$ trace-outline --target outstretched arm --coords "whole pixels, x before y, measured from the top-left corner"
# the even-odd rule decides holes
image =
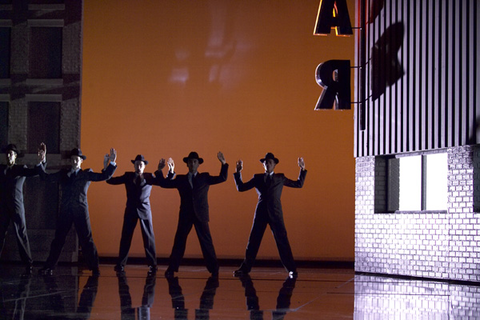
[[[110,179],[113,175],[117,167],[115,161],[116,161],[117,153],[115,149],[111,147],[110,152],[110,154],[105,154],[104,159],[104,168],[101,173],[89,172],[88,173],[88,180],[91,181],[102,181]]]
[[[222,152],[218,152],[217,155],[217,157],[222,164],[223,165],[227,164],[226,163],[225,157],[224,156]]]
[[[117,153],[115,149],[113,148],[111,148],[110,151],[110,153],[105,154],[104,159],[104,169],[105,171],[110,163],[115,166],[116,164]]]
[[[107,183],[112,185],[116,185],[125,184],[127,179],[127,177],[124,173],[124,175],[115,177],[111,177],[110,179],[106,180]]]
[[[150,184],[159,186],[163,188],[174,188],[176,187],[176,183],[175,179],[172,179],[175,177],[174,166],[174,162],[172,158],[170,158],[165,162],[165,158],[163,158],[159,160],[158,169],[155,173],[155,179],[151,182],[153,183]],[[165,167],[165,163],[167,163],[168,167],[169,167],[169,171],[166,178],[163,175],[162,169],[166,168]]]
[[[303,186],[307,171],[305,168],[305,163],[303,158],[299,156],[298,160],[298,164],[301,170],[298,178],[296,181],[288,179],[289,178],[284,178],[284,186],[295,188],[302,188]]]
[[[31,168],[28,168],[25,164],[21,170],[20,174],[21,176],[30,177],[42,174],[42,169],[43,171],[42,165],[46,160],[46,147],[44,143],[41,143],[37,152],[38,162],[35,167]]]
[[[255,181],[253,177],[250,181],[249,181],[245,183],[243,182],[241,172],[243,169],[243,161],[239,159],[236,163],[236,171],[234,174],[234,179],[236,186],[237,190],[241,192],[249,190],[255,187]]]
[[[46,170],[46,164],[47,166],[46,157],[46,149],[47,151],[46,145],[42,142],[37,152],[37,155],[39,159],[43,159],[43,161],[40,161],[38,165],[35,168],[35,169],[42,179],[42,180],[46,180],[48,182],[58,182],[61,178],[62,175],[61,170],[53,173],[47,173]]]
[[[239,173],[243,170],[243,162],[242,160],[238,160],[236,163],[236,172]]]
[[[217,157],[221,163],[222,164],[221,169],[219,176],[210,176],[208,182],[211,185],[220,183],[226,181],[228,174],[228,165],[222,152],[217,152]]]

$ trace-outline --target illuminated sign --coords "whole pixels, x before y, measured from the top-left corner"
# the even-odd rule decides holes
[[[330,34],[332,28],[334,28],[337,36],[349,36],[353,34],[348,11],[346,0],[321,0],[319,6],[316,22],[314,30],[314,35],[326,35]]]
[[[350,60],[331,60],[326,62],[319,64],[316,70],[316,81],[323,89],[322,93],[317,102],[315,110],[327,109],[344,110],[350,109],[351,100],[350,102]],[[353,34],[348,11],[346,0],[320,0],[314,32],[314,35],[326,35],[330,34],[332,28],[335,28],[337,36],[349,36]]]
[[[330,60],[323,63],[319,64],[316,70],[316,81],[323,89],[322,93],[316,104],[315,110],[328,109],[343,110],[350,109],[350,60]]]

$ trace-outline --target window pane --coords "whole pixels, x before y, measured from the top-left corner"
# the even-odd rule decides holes
[[[400,184],[399,191],[399,210],[406,211],[417,211],[421,210],[421,156],[413,156],[409,157],[405,157],[399,158],[400,162],[399,183]]]
[[[30,49],[30,61],[29,65],[30,69],[30,78],[39,79],[45,79],[62,78],[62,28],[56,27],[31,27],[31,36],[29,45]]]
[[[6,28],[2,27],[1,29],[0,27],[0,78],[4,79],[10,77],[10,36],[11,28]]]
[[[49,153],[60,153],[60,102],[42,102],[30,101],[28,107],[28,138],[27,149],[28,153],[37,153],[38,146],[42,142],[46,143]]]
[[[448,157],[447,153],[442,153],[436,154],[427,155],[425,161],[426,159],[426,210],[447,210],[447,195],[448,187],[447,185]]]
[[[388,199],[387,206],[387,212],[393,212],[399,209],[399,193],[400,195],[399,186],[399,181],[400,163],[398,158],[393,158],[388,160],[388,182],[387,195]]]
[[[8,102],[4,101],[0,101],[0,148],[1,148],[5,147],[8,143],[8,106],[9,106]]]

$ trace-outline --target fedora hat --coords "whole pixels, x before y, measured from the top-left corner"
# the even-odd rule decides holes
[[[81,149],[77,148],[73,148],[70,153],[70,157],[73,156],[77,156],[83,159],[84,161],[86,158],[86,156],[82,154],[82,153]]]
[[[189,157],[184,157],[183,160],[186,164],[187,163],[189,159],[197,159],[200,165],[201,164],[202,164],[204,160],[201,157],[200,159],[197,152],[190,152],[188,156]]]
[[[265,157],[261,159],[260,158],[260,162],[262,162],[262,163],[269,159],[271,159],[276,163],[274,164],[278,164],[279,162],[279,161],[273,154],[273,153],[268,152],[270,153],[267,153]]]
[[[6,148],[5,149],[5,153],[8,153],[9,151],[13,151],[17,154],[17,158],[18,157],[24,156],[23,155],[17,148],[15,144],[8,144]]]
[[[137,161],[141,161],[145,163],[146,166],[148,163],[147,159],[146,161],[143,155],[139,154],[139,156],[138,154],[134,160],[132,160],[130,161],[134,164]]]

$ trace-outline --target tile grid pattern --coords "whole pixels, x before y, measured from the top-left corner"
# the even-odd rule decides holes
[[[378,213],[378,208],[383,206],[382,202],[385,198],[386,190],[382,190],[385,172],[385,161],[375,157],[360,157],[356,159],[355,260],[355,271],[362,272],[410,276],[426,278],[480,282],[480,248],[478,244],[480,240],[480,213],[475,212],[479,198],[480,189],[474,181],[478,181],[480,172],[480,148],[475,146],[463,146],[448,149],[448,212],[386,213]]]

